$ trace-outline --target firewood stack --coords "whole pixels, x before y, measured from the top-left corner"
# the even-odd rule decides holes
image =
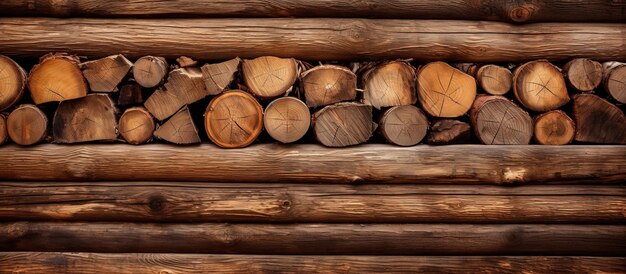
[[[534,0],[530,1],[363,1],[341,0],[297,1],[121,0],[33,0],[0,2],[0,179],[0,245],[0,272],[61,272],[69,270],[117,273],[196,271],[257,272],[455,272],[626,272],[622,256],[626,253],[625,216],[626,146],[626,3],[619,1]],[[531,184],[560,183],[508,188],[481,184]]]

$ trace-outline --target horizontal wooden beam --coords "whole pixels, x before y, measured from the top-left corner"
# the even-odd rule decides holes
[[[471,256],[467,257],[419,256],[346,256],[246,255],[184,254],[164,254],[142,253],[128,254],[84,253],[0,252],[0,269],[9,273],[116,273],[120,274],[149,273],[204,273],[208,270],[213,272],[228,273],[332,273],[340,272],[365,273],[405,272],[450,273],[499,273],[504,272],[527,273],[617,273],[626,271],[626,259],[617,257],[576,257],[560,256],[538,257]]]
[[[70,222],[5,222],[0,224],[0,245],[4,251],[110,252],[117,253],[151,252],[192,253],[296,254],[361,255],[561,255],[620,256],[626,253],[626,226],[618,225],[484,225],[418,224],[224,224],[217,223],[189,224],[92,223]]]
[[[626,223],[626,186],[559,186],[541,185],[506,188],[482,185],[474,186],[446,185],[364,185],[258,184],[162,182],[0,182],[0,219],[5,221],[38,220],[163,222],[327,222],[378,223],[384,222],[473,223]]]
[[[149,2],[138,0],[109,0],[105,4],[98,0],[32,0],[28,1],[6,0],[0,2],[0,16],[10,16],[77,17],[238,17],[345,17],[405,19],[445,19],[506,21],[519,23],[526,22],[623,22],[626,3],[619,1],[595,0],[580,1],[572,0],[493,1],[453,0],[444,1],[430,0],[374,0],[362,1],[340,0],[293,1],[287,0],[244,0],[224,1],[202,0],[154,0]]]
[[[310,19],[154,19],[100,19],[0,18],[0,48],[3,54],[15,57],[39,57],[50,52],[69,52],[93,58],[119,53],[133,59],[146,55],[157,55],[173,58],[183,55],[202,60],[219,60],[237,57],[250,58],[265,55],[271,55],[310,60],[347,60],[413,58],[420,61],[444,60],[449,61],[504,62],[515,62],[543,58],[551,60],[568,60],[579,56],[600,60],[626,61],[626,49],[623,45],[623,35],[626,31],[626,24],[562,23],[547,23],[520,25],[492,22],[432,20]]]
[[[0,177],[4,180],[80,180],[100,181],[104,180],[127,181],[133,180],[182,181],[281,182],[313,182],[351,183],[368,182],[403,183],[490,183],[501,184],[524,183],[618,183],[626,181],[626,146],[577,145],[573,146],[497,146],[475,145],[397,147],[383,144],[371,144],[339,149],[327,148],[320,145],[308,144],[294,145],[260,144],[240,149],[222,149],[210,144],[194,146],[177,146],[162,144],[153,144],[142,146],[120,144],[60,145],[49,144],[29,147],[10,145],[0,147]]]

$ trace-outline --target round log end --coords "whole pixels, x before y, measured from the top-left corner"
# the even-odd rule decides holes
[[[539,60],[526,63],[517,68],[513,76],[513,86],[515,95],[519,102],[525,107],[533,111],[542,112],[556,109],[564,105],[570,100],[564,78],[559,68],[547,61],[543,60]]]
[[[246,85],[255,96],[265,99],[269,99],[287,95],[295,82],[297,75],[297,64],[295,60],[291,58],[280,58],[272,56],[265,56],[250,60],[244,60],[242,63],[243,78]]]
[[[43,140],[47,134],[48,120],[45,114],[38,108],[34,105],[26,104],[18,107],[7,117],[7,128],[8,134],[13,142],[20,145],[33,145]]]
[[[481,67],[476,74],[477,81],[483,90],[487,93],[493,95],[504,95],[511,89],[512,85],[512,74],[510,70],[506,68],[495,65],[486,65]]]
[[[332,65],[322,65],[313,68],[302,73],[302,88],[304,92],[307,106],[312,107],[324,106],[343,101],[351,101],[356,99],[356,88],[357,76],[351,71],[345,67]]]
[[[429,124],[427,118],[420,109],[412,105],[406,105],[393,107],[385,111],[381,118],[379,123],[380,131],[386,140],[390,143],[401,146],[412,146],[417,144],[423,140],[427,132]]]
[[[22,97],[26,82],[26,75],[24,70],[14,61],[8,57],[0,55],[0,79],[2,79],[0,82],[0,111],[7,109],[17,103]]]
[[[588,92],[594,90],[602,82],[602,65],[598,62],[583,58],[578,58],[572,60],[563,66],[563,73],[565,78],[572,88],[580,92]]]
[[[518,145],[529,144],[533,134],[533,123],[531,118],[528,113],[514,103],[501,97],[495,96],[485,96],[479,98],[475,104],[470,115],[476,136],[484,144],[501,144]]]
[[[259,135],[263,127],[263,113],[262,108],[255,98],[248,93],[238,90],[223,92],[211,100],[205,112],[205,128],[208,136],[216,145],[226,148],[238,148],[250,145]]]
[[[575,125],[573,120],[564,112],[560,110],[554,110],[541,114],[534,119],[534,138],[537,143],[545,145],[564,145],[569,143],[573,140],[575,133]]]
[[[575,140],[581,142],[607,144],[626,144],[626,117],[622,111],[615,105],[593,94],[578,94],[574,96],[572,109],[572,113],[576,126]]]
[[[175,144],[184,145],[200,143],[201,141],[196,127],[188,107],[184,107],[176,113],[164,123],[157,128],[154,132],[155,137]]]
[[[364,143],[369,139],[376,128],[376,124],[373,122],[371,106],[357,103],[338,103],[333,105],[327,106],[315,113],[312,119],[313,131],[316,138],[321,144],[330,147],[344,147]]]
[[[408,63],[400,61],[394,61],[385,63],[376,67],[365,73],[363,77],[364,83],[363,99],[365,104],[371,105],[377,109],[382,107],[386,107],[415,104],[417,99],[415,88],[415,69]]]
[[[155,127],[155,123],[153,118],[149,112],[142,107],[134,107],[126,110],[119,119],[119,124],[118,126],[121,136],[130,144],[136,145],[148,142],[152,137]]]
[[[161,83],[166,75],[168,71],[168,65],[165,59],[166,58],[150,56],[145,56],[138,59],[135,63],[133,69],[133,76],[136,82],[143,87],[147,88],[151,88],[155,87]]]
[[[607,72],[607,76],[604,83],[605,91],[613,98],[619,102],[626,104],[626,64],[621,64],[611,69]]]
[[[426,65],[419,70],[417,75],[418,93],[419,100],[422,108],[432,116],[448,118],[458,117],[466,113],[470,108],[476,96],[476,82],[473,77],[443,62],[433,62]]]
[[[7,118],[5,114],[1,113],[0,114],[0,145],[4,144],[7,140],[8,139],[7,124]]]
[[[302,138],[307,132],[310,126],[311,116],[308,107],[301,101],[294,97],[282,97],[271,102],[266,108],[264,115],[264,126],[269,135],[276,140],[285,143],[289,143],[294,142]]]
[[[28,79],[28,86],[33,100],[36,104],[40,104],[48,102],[69,100],[86,96],[87,92],[87,85],[80,69],[77,57],[60,54],[52,54],[42,57],[40,63],[31,69]]]

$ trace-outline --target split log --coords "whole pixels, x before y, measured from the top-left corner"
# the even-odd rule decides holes
[[[28,87],[32,98],[36,105],[48,102],[59,101],[74,99],[86,96],[87,92],[87,86],[79,67],[79,57],[62,54],[48,54],[40,58],[40,63],[32,68],[28,77]]]
[[[329,147],[342,147],[364,143],[371,137],[376,128],[376,124],[373,122],[371,106],[357,103],[338,103],[333,105],[327,106],[313,114],[312,119],[312,125],[315,138],[322,144]]]
[[[452,66],[457,69],[475,78],[477,77],[477,73],[480,67],[478,64],[474,63],[453,63]]]
[[[579,92],[588,92],[593,90],[599,85],[602,80],[602,65],[598,62],[584,58],[578,58],[570,61],[563,66],[563,74],[569,86]]]
[[[430,134],[428,138],[428,144],[433,145],[440,145],[459,144],[468,143],[471,138],[471,128],[469,124],[461,121],[448,119],[442,119],[444,120],[439,120],[434,123],[431,128]]]
[[[197,66],[198,62],[190,58],[185,56],[182,56],[176,59],[177,64],[178,62],[178,67],[182,68],[189,67],[193,67]]]
[[[263,123],[266,130],[272,138],[283,143],[289,143],[294,142],[302,138],[307,132],[310,126],[311,119],[311,115],[306,104],[294,97],[282,97],[271,102],[266,108],[263,116],[264,118]]]
[[[153,133],[155,130],[155,124],[152,115],[142,107],[134,107],[126,110],[119,119],[119,131],[121,136],[130,144],[136,145],[148,142],[152,137]]]
[[[205,112],[205,129],[209,138],[217,145],[224,148],[234,148],[245,147],[251,144],[259,135],[263,128],[263,111],[261,106],[254,97],[247,93],[239,90],[234,90],[222,93],[211,100]]]
[[[385,111],[382,115],[379,123],[380,131],[385,139],[390,143],[401,146],[412,146],[417,144],[422,141],[426,134],[429,126],[428,119],[420,109],[412,105],[406,105],[393,107]]]
[[[518,67],[515,71],[513,77],[513,88],[515,96],[520,103],[525,107],[533,111],[542,112],[556,109],[566,104],[570,99],[567,90],[564,78],[559,68],[545,60],[538,60],[526,63]]]
[[[92,92],[112,92],[117,91],[117,87],[126,76],[133,65],[134,64],[120,54],[118,54],[80,64],[82,72],[89,85]]]
[[[140,85],[134,82],[124,85],[120,88],[118,100],[118,104],[122,106],[136,105],[140,105],[144,103],[142,89]]]
[[[53,122],[53,134],[55,143],[76,143],[94,141],[116,141],[118,132],[116,116],[118,111],[114,103],[108,95],[104,94],[91,94],[86,97],[64,101],[60,103],[54,115]]]
[[[45,250],[51,252],[117,252],[122,253],[149,252],[245,254],[318,254],[322,251],[329,255],[494,255],[500,254],[521,255],[574,255],[597,256],[620,256],[626,252],[626,234],[622,225],[520,225],[412,224],[226,224],[219,223],[173,224],[112,223],[56,222],[1,222],[0,227],[0,244],[4,251],[18,251]]]
[[[297,62],[292,58],[280,58],[272,56],[264,56],[250,60],[243,60],[242,65],[243,79],[252,94],[263,99],[269,99],[281,96],[285,96],[289,94],[297,77]]]
[[[239,66],[241,62],[240,58],[236,57],[236,58],[221,63],[213,64],[207,64],[201,67],[202,71],[203,78],[208,95],[216,95],[222,92],[228,88],[233,81],[239,69]]]
[[[165,58],[161,57],[147,56],[143,56],[136,61],[133,68],[133,77],[137,83],[146,88],[152,88],[158,86],[164,79],[168,71],[168,64]]]
[[[415,78],[416,80],[415,69],[409,64],[402,61],[394,61],[379,65],[364,73],[363,78],[364,85],[363,96],[364,104],[371,105],[377,109],[382,107],[386,107],[415,104],[417,100],[415,89]]]
[[[626,144],[626,118],[624,114],[619,108],[605,100],[595,95],[589,94],[579,94],[574,97],[574,101],[572,111],[576,127],[575,140],[581,142],[609,144]]]
[[[497,96],[479,96],[472,106],[470,114],[471,121],[476,135],[483,144],[502,145],[502,144],[517,145],[529,144],[533,134],[533,122],[529,114],[514,103],[503,97]]]
[[[205,181],[252,182],[369,183],[409,183],[448,184],[452,183],[479,184],[587,183],[594,184],[621,183],[626,181],[626,146],[615,145],[539,146],[487,146],[483,145],[395,147],[383,144],[368,144],[340,149],[329,148],[315,144],[302,144],[287,146],[272,144],[258,144],[235,152],[207,144],[194,147],[178,147],[162,144],[138,147],[121,144],[95,144],[76,146],[64,146],[43,144],[32,150],[10,145],[0,146],[0,152],[3,158],[0,162],[0,177],[4,180],[47,180],[98,181],[106,180]],[[551,165],[545,165],[545,159],[551,159]],[[171,172],[171,166],[176,166],[177,172]],[[241,172],[241,170],[254,170],[254,172]]]
[[[191,144],[196,144],[201,142],[197,129],[194,123],[190,112],[188,108],[186,107],[180,110],[155,130],[154,135],[156,138],[167,141],[171,143],[182,145]]]
[[[510,70],[504,67],[499,66],[495,65],[485,65],[480,67],[476,73],[476,78],[478,83],[485,92],[492,95],[504,95],[511,89],[512,85],[512,74]]]
[[[4,144],[8,139],[7,124],[7,115],[3,113],[0,113],[0,145]]]
[[[437,117],[458,117],[466,113],[470,108],[476,96],[476,82],[474,78],[469,75],[462,72],[443,62],[432,62],[420,68],[417,73],[418,95],[420,103],[423,109],[431,115]]]
[[[6,110],[14,105],[22,98],[26,84],[26,74],[23,68],[13,60],[6,56],[0,55],[0,111]]]
[[[607,62],[603,64],[603,83],[605,91],[614,99],[621,103],[626,104],[626,64],[617,62]]]
[[[25,104],[19,106],[14,110],[11,113],[8,117],[6,123],[8,134],[12,141],[20,145],[32,145],[40,142],[47,136],[48,120],[45,114],[38,108],[35,105]]]
[[[574,138],[576,127],[574,121],[564,112],[560,110],[554,110],[538,115],[534,120],[534,138],[537,143],[545,145],[562,145],[569,144]]]
[[[202,77],[202,71],[198,68],[180,68],[171,71],[166,82],[163,87],[157,90],[148,98],[144,104],[145,107],[157,120],[162,121],[176,113],[184,106],[195,102],[204,98],[209,95],[205,87]]]
[[[344,101],[352,101],[356,99],[356,88],[357,76],[349,69],[341,66],[331,65],[321,65],[305,71],[301,75],[301,87],[304,92],[307,107],[315,107],[324,106]]]
[[[310,60],[356,61],[361,60],[392,60],[402,58],[412,58],[417,61],[446,60],[452,62],[523,62],[546,57],[553,61],[563,61],[581,57],[602,61],[626,61],[626,49],[623,45],[623,35],[626,30],[626,24],[552,23],[521,25],[487,22],[432,20],[422,20],[318,19],[291,18],[287,19],[162,19],[158,20],[140,19],[92,19],[80,18],[64,19],[42,18],[0,18],[0,31],[3,35],[0,45],[4,54],[15,57],[31,57],[40,56],[51,51],[63,51],[69,49],[76,53],[89,58],[101,58],[115,52],[123,52],[126,57],[133,59],[158,52],[163,57],[174,59],[182,55],[201,60],[222,60],[238,57],[250,59],[260,56],[274,56]]]

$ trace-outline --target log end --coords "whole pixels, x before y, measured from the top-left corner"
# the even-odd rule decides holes
[[[41,58],[40,63],[32,68],[28,77],[28,87],[32,98],[35,104],[68,100],[83,97],[87,95],[87,85],[80,69],[77,57],[63,54],[50,54]]]
[[[433,62],[426,65],[419,70],[417,74],[418,95],[420,103],[423,109],[431,115],[436,117],[449,118],[458,117],[466,113],[470,108],[476,96],[476,81],[473,77],[443,62]]]
[[[201,142],[197,129],[188,108],[186,107],[180,110],[154,131],[154,137],[175,144],[183,145],[196,144]]]
[[[350,70],[342,66],[330,65],[322,65],[313,68],[302,73],[301,78],[302,89],[304,92],[307,107],[313,107],[324,106],[344,101],[352,101],[356,99],[356,95],[357,76]]]
[[[26,73],[17,63],[10,58],[2,55],[0,55],[0,79],[2,79],[0,82],[0,111],[6,110],[17,103],[22,98],[26,84]]]
[[[91,94],[85,97],[60,102],[54,116],[52,129],[55,143],[75,143],[95,141],[113,141],[117,140],[117,123],[116,116],[118,111],[115,105],[109,96],[105,94]]]
[[[598,62],[584,58],[578,58],[570,61],[563,66],[563,73],[567,82],[571,87],[580,92],[588,92],[593,90],[598,87],[602,80],[602,65]]]
[[[138,59],[135,63],[133,69],[133,77],[138,84],[146,88],[151,88],[155,87],[161,83],[166,75],[168,70],[168,66],[167,62],[165,58],[159,57],[149,56],[145,56]]]
[[[575,140],[580,142],[609,144],[626,144],[626,118],[624,114],[618,107],[603,99],[593,94],[578,94],[574,96],[574,101],[572,109],[573,117],[576,124],[576,129]]]
[[[134,107],[126,110],[120,118],[118,124],[120,135],[130,144],[136,145],[146,143],[152,138],[155,127],[155,123],[153,118],[148,111],[141,107]]]
[[[201,67],[204,82],[208,95],[216,95],[222,92],[228,88],[236,77],[241,62],[241,58],[235,58],[221,63],[213,64],[207,64]]]
[[[327,106],[315,113],[312,119],[313,132],[317,140],[322,144],[329,147],[342,147],[360,144],[366,142],[371,137],[377,126],[373,121],[372,114],[372,106],[356,103],[338,103],[333,105]]]
[[[415,69],[408,63],[401,61],[391,61],[378,66],[366,72],[363,77],[364,84],[363,99],[365,104],[371,105],[377,109],[384,107],[388,107],[415,104],[417,100],[415,88]]]
[[[564,78],[559,68],[547,61],[543,60],[538,60],[523,64],[515,70],[513,77],[513,87],[515,96],[523,106],[533,111],[542,112],[556,109],[566,104],[570,100]]]
[[[276,140],[283,143],[289,143],[294,142],[304,137],[310,127],[311,115],[307,106],[301,101],[294,97],[282,97],[271,102],[266,108],[264,114],[264,126],[269,135]]]
[[[243,78],[246,85],[255,96],[265,99],[270,99],[282,96],[287,95],[291,89],[297,78],[297,64],[295,60],[291,58],[280,58],[272,56],[264,56],[250,60],[244,60],[242,63]]]
[[[127,75],[133,64],[121,54],[109,56],[104,58],[83,63],[80,65],[82,72],[90,87],[91,91],[96,92],[112,92],[117,91],[117,88],[120,83]]]
[[[534,138],[537,143],[544,145],[564,145],[570,143],[574,138],[576,128],[573,120],[564,112],[560,110],[554,110],[541,114],[534,119]]]
[[[209,138],[217,145],[224,148],[236,148],[245,147],[251,144],[258,136],[261,132],[263,127],[263,112],[261,106],[254,97],[247,93],[239,90],[235,90],[222,93],[211,100],[205,112],[205,129]]]
[[[531,118],[528,113],[514,103],[502,97],[496,96],[483,96],[478,98],[474,104],[470,116],[477,138],[484,144],[495,144],[522,145],[529,144],[533,134],[533,123]]]
[[[18,106],[7,118],[7,132],[13,142],[20,145],[32,145],[40,142],[47,136],[48,120],[45,114],[38,108],[34,105],[28,104]]]
[[[379,124],[379,130],[386,140],[390,143],[401,146],[412,146],[421,142],[426,135],[429,124],[426,116],[420,109],[412,105],[406,105],[393,107],[385,111],[381,117]]]
[[[485,65],[480,68],[476,74],[476,78],[479,84],[484,91],[489,94],[494,95],[504,95],[511,89],[512,85],[512,74],[510,70],[506,68],[495,65]]]

